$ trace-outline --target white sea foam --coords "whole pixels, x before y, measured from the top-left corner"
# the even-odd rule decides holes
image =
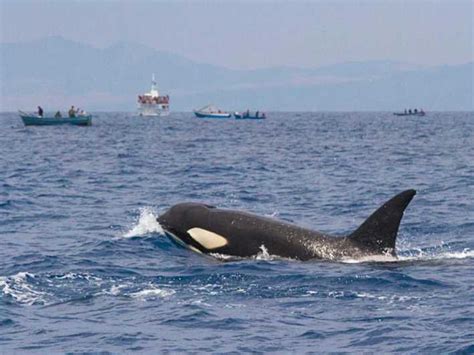
[[[31,305],[38,303],[45,303],[44,296],[45,298],[46,293],[35,289],[28,282],[28,278],[34,278],[36,275],[26,272],[20,272],[12,276],[0,277],[0,288],[2,289],[2,293],[11,297],[17,302],[22,304]]]
[[[346,263],[364,263],[368,262],[387,263],[392,262],[415,261],[433,261],[440,260],[459,259],[474,258],[474,250],[469,250],[471,249],[467,248],[462,251],[457,252],[451,251],[424,252],[423,250],[418,250],[410,255],[400,255],[396,257],[389,255],[377,255],[367,256],[356,259],[346,258],[341,260],[341,262]]]
[[[388,303],[401,303],[415,301],[419,301],[420,297],[415,296],[401,295],[389,295],[379,294],[379,295],[366,292],[354,292],[353,295],[354,295],[358,298],[365,299],[376,299],[382,301],[388,301]],[[426,295],[422,297],[426,298]]]
[[[139,299],[144,300],[151,298],[166,298],[171,296],[176,293],[175,292],[175,291],[171,289],[167,289],[157,288],[153,286],[151,288],[147,288],[143,290],[129,294],[131,297]]]
[[[210,253],[209,255],[219,260],[224,261],[232,261],[241,260],[244,258],[229,255],[225,254],[217,253]]]
[[[208,303],[207,303],[202,299],[198,299],[191,302],[192,305],[196,305],[208,307],[212,307],[212,305]]]
[[[140,215],[137,220],[135,224],[132,226],[130,230],[123,234],[123,237],[127,238],[141,236],[146,235],[152,233],[164,233],[163,229],[156,219],[157,219],[157,215],[155,210],[150,207],[145,207],[140,209]]]
[[[346,263],[364,263],[369,262],[373,263],[374,262],[381,263],[396,262],[400,259],[396,257],[391,255],[372,255],[370,256],[366,256],[356,259],[349,258],[345,258],[341,259],[341,262]]]
[[[65,274],[60,276],[56,276],[55,278],[59,280],[86,280],[93,283],[97,284],[101,284],[104,280],[99,277],[95,276],[88,273],[79,273],[69,272]]]
[[[424,252],[421,250],[417,251],[416,255],[400,256],[397,258],[402,261],[415,261],[419,260],[423,261],[424,260],[428,261],[433,260],[459,259],[474,258],[474,250],[470,250],[469,248],[465,248],[464,250],[456,252],[457,251],[453,251],[429,252]]]
[[[124,287],[121,285],[115,285],[111,286],[111,287],[109,291],[109,294],[116,296],[120,294],[121,287],[122,288]]]
[[[103,295],[118,296],[120,296],[122,293],[122,289],[128,286],[124,284],[123,285],[121,284],[118,285],[114,284],[108,289],[104,289],[95,294],[99,296]]]
[[[387,299],[387,297],[382,295],[376,295],[365,292],[355,292],[354,295],[359,298],[374,299],[383,300]]]

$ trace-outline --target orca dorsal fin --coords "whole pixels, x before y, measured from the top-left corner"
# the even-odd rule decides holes
[[[388,201],[373,213],[368,219],[364,221],[360,227],[349,236],[349,239],[355,243],[361,248],[366,251],[376,254],[390,253],[395,256],[395,243],[401,219],[406,208],[416,193],[416,191],[412,189],[400,193]]]

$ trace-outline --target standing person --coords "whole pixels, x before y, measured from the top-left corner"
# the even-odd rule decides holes
[[[70,110],[68,112],[69,117],[75,117],[76,113],[74,107],[75,106],[71,106]]]
[[[43,110],[40,105],[39,107],[38,105],[38,115],[39,117],[43,117]]]

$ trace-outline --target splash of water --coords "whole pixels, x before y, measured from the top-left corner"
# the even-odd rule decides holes
[[[268,249],[262,244],[260,247],[261,252],[258,253],[255,257],[256,260],[272,260],[273,258],[273,256],[269,254]]]
[[[273,255],[269,253],[267,248],[262,244],[259,248],[261,250],[255,255],[250,257],[251,259],[258,260],[268,261],[279,260],[293,260],[290,258],[281,257],[277,255]],[[239,261],[247,259],[246,257],[234,256],[225,254],[215,253],[210,253],[209,255],[213,257],[222,261]]]
[[[135,224],[131,228],[131,229],[123,234],[123,237],[128,238],[147,235],[151,233],[164,233],[163,229],[157,220],[157,213],[153,208],[149,207],[145,207],[140,209],[140,214]]]

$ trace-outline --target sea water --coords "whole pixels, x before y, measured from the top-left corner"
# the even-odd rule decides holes
[[[424,117],[396,117],[389,113],[268,113],[268,120],[202,120],[189,113],[174,113],[165,118],[143,118],[124,113],[96,113],[91,127],[58,126],[48,127],[24,127],[16,113],[0,114],[0,351],[73,352],[101,351],[110,352],[296,352],[352,351],[357,352],[474,352],[474,113],[429,113]],[[410,187],[418,192],[407,209],[400,227],[397,245],[398,259],[384,257],[359,260],[302,262],[274,257],[265,250],[249,259],[206,258],[173,244],[165,235],[155,218],[173,204],[185,201],[199,201],[225,208],[244,210],[336,235],[349,234],[390,197]]]

